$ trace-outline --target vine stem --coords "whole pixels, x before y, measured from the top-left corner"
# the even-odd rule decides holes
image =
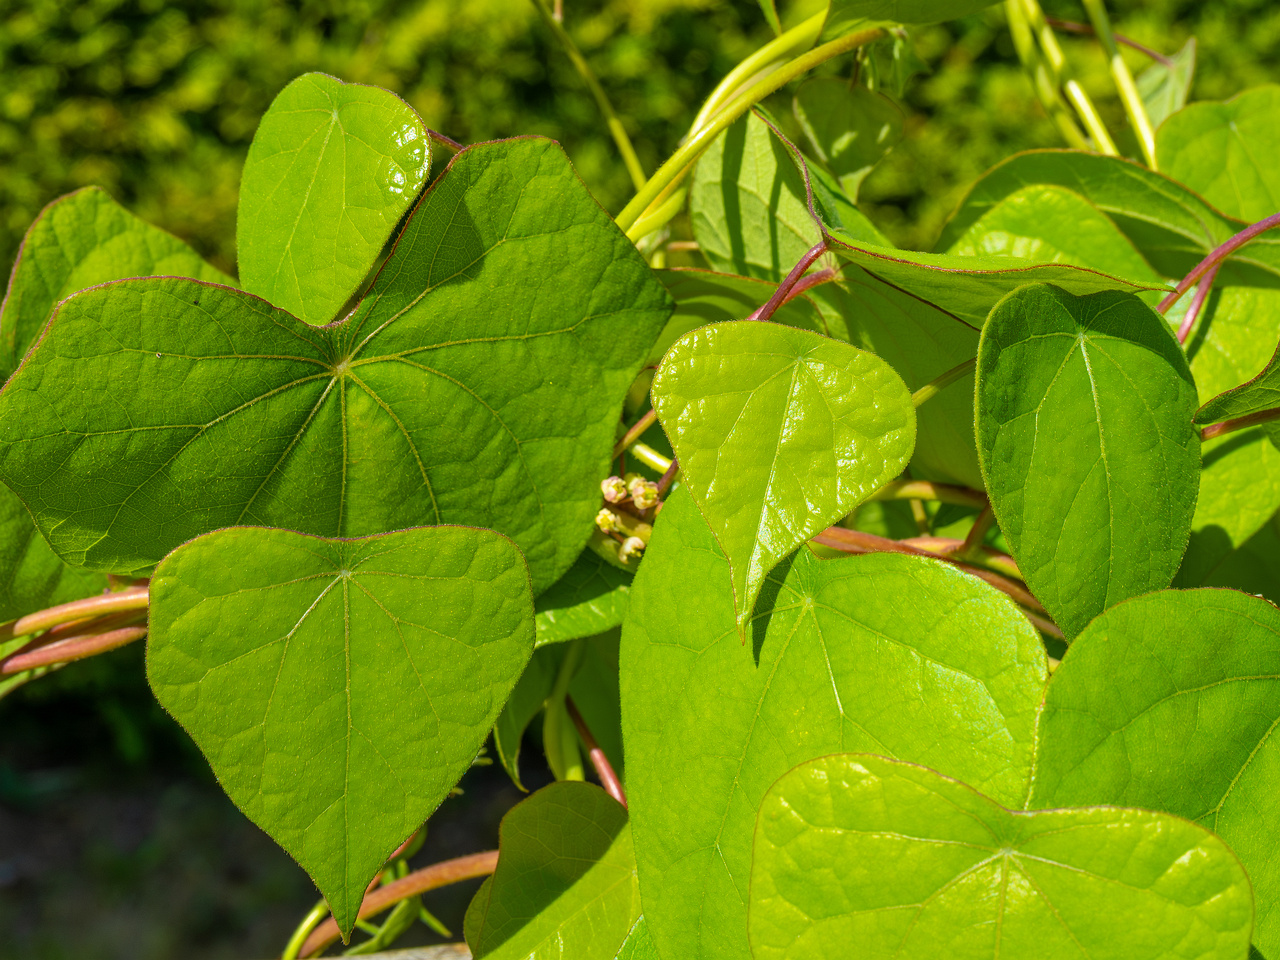
[[[70,602],[25,616],[0,628],[0,641],[52,628],[61,624],[109,613],[131,610],[146,610],[149,599],[148,587],[140,586]]]
[[[746,320],[759,321],[769,321],[779,308],[791,298],[791,293],[813,264],[829,250],[827,237],[824,235],[823,239],[806,253],[779,285],[768,301],[749,316]]]
[[[980,510],[986,507],[989,502],[987,495],[983,492],[964,487],[925,481],[902,479],[890,483],[871,496],[869,500],[927,500],[964,506],[974,507]]]
[[[1201,428],[1201,440],[1205,441],[1265,423],[1280,420],[1280,408],[1272,408],[1238,418],[1224,421]]]
[[[966,561],[976,559],[982,551],[986,535],[994,524],[994,514],[989,501],[975,521],[968,535],[955,555],[958,559]]]
[[[627,431],[615,446],[613,453],[613,459],[617,459],[630,447],[651,427],[657,422],[657,412],[651,409],[631,427]]]
[[[912,404],[917,409],[925,403],[939,394],[947,387],[964,377],[976,367],[976,358],[965,361],[931,381],[912,394]]]
[[[426,128],[429,139],[443,146],[455,154],[464,149],[464,145],[448,136],[430,128]]]
[[[0,668],[0,675],[6,676],[36,668],[75,661],[116,649],[143,638],[148,634],[148,626],[144,622],[139,625],[122,626],[115,629],[87,628],[84,632],[21,650],[4,659]]]
[[[1185,345],[1197,320],[1202,313],[1212,290],[1220,265],[1220,264],[1214,266],[1199,284],[1194,298],[1177,333],[1179,343]]]
[[[640,190],[645,184],[646,177],[626,130],[594,73],[579,49],[553,10],[549,9],[545,0],[532,0],[540,16],[553,33],[582,78],[586,83],[606,121],[609,130],[622,156],[625,165],[636,189]]]
[[[405,899],[465,880],[491,875],[496,869],[499,853],[494,850],[441,862],[414,872],[379,888],[364,898],[358,914],[360,921],[376,915]],[[331,917],[312,930],[297,954],[302,957],[315,956],[341,936],[336,923]]]
[[[716,137],[761,100],[820,64],[886,36],[883,27],[855,32],[820,46],[790,61],[749,86],[720,110],[682,144],[637,193],[615,219],[617,224],[635,242],[632,229],[649,206],[683,178],[691,166]]]
[[[679,472],[679,464],[677,459],[673,459],[669,467],[663,474],[657,484],[657,493],[660,498],[665,497],[671,486],[674,482]],[[657,511],[661,506],[661,501],[655,509],[655,517]]]
[[[587,748],[589,757],[604,789],[626,809],[628,805],[624,790],[606,755],[595,739],[571,696],[565,695],[565,706],[584,744]]]
[[[1213,251],[1185,277],[1157,308],[1161,314],[1166,314],[1200,279],[1216,269],[1232,254],[1266,231],[1280,226],[1280,212],[1248,227],[1231,238]]]
[[[1104,0],[1083,0],[1084,6],[1107,55],[1112,76],[1150,169],[1157,170],[1157,160],[1155,146],[1155,133],[1132,74],[1124,60],[1114,34]]]
[[[1119,33],[1113,33],[1114,38],[1117,43],[1129,47],[1166,67],[1172,67],[1175,63],[1174,59]],[[1092,36],[1096,36],[1097,32],[1092,25],[1050,17],[1046,17],[1046,22],[1055,29],[1066,32]]]
[[[292,935],[281,956],[281,960],[297,960],[304,943],[314,928],[330,913],[326,901],[320,900],[300,923]]]

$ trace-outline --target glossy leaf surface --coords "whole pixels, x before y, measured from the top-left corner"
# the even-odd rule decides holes
[[[1131,960],[1135,957],[1239,960],[1247,953],[1253,912],[1249,879],[1223,841],[1191,823],[1148,811],[1102,808],[1025,813],[1009,811],[966,785],[923,768],[874,756],[845,754],[816,760],[790,771],[772,787],[760,807],[751,884],[751,941],[754,960],[842,960],[856,943],[858,957],[868,960],[932,960],[939,957],[992,960]]]
[[[1075,641],[1047,690],[1032,802],[1035,807],[1104,803],[1141,806],[1181,815],[1217,832],[1241,858],[1254,886],[1258,914],[1255,941],[1265,954],[1280,949],[1280,752],[1273,735],[1280,722],[1280,611],[1267,601],[1228,590],[1165,591],[1120,603],[1089,626]]]
[[[1182,351],[1161,317],[1136,298],[1110,292],[1081,298],[1049,285],[1023,288],[999,304],[984,330],[978,356],[977,425],[978,449],[993,509],[1028,585],[1069,638],[1080,632],[1093,617],[1118,601],[1167,586],[1177,570],[1188,540],[1196,499],[1200,461],[1199,437],[1191,422],[1196,406],[1195,386]]]
[[[1157,62],[1148,67],[1136,77],[1136,86],[1153,128],[1159,128],[1167,119],[1186,105],[1195,72],[1197,53],[1197,43],[1195,37],[1190,37],[1181,49],[1171,57],[1168,64]]]
[[[244,523],[286,527],[320,535],[358,536],[422,524],[457,522],[496,529],[516,540],[527,556],[536,591],[558,580],[580,553],[599,503],[623,399],[669,311],[667,296],[637,252],[584,190],[558,146],[538,138],[472,147],[459,155],[422,200],[369,295],[348,321],[314,329],[248,294],[180,279],[134,280],[90,290],[65,303],[33,357],[0,397],[1,472],[31,509],[57,552],[72,563],[121,572],[146,569],[173,547],[209,529]]]
[[[559,782],[544,788],[508,812],[501,823],[498,865],[491,882],[482,888],[468,920],[468,943],[476,960],[614,960],[640,914],[631,832],[625,809],[598,787],[579,782]]]
[[[422,528],[356,540],[327,540],[281,530],[234,528],[202,536],[164,558],[151,582],[148,678],[156,697],[197,742],[232,801],[306,868],[329,903],[341,930],[349,934],[368,883],[398,845],[425,821],[471,764],[531,654],[534,634],[532,600],[526,567],[514,543],[492,532],[460,527]]]
[[[87,287],[130,277],[173,275],[233,285],[235,281],[207,263],[183,241],[133,215],[98,187],[87,187],[60,198],[47,205],[27,232],[12,271],[5,300],[0,307],[0,380],[9,378],[48,321],[56,303]]]
[[[244,288],[313,325],[331,322],[368,274],[397,222],[409,210],[427,179],[431,161],[428,134],[418,114],[400,98],[381,88],[344,82],[320,73],[308,73],[292,81],[277,97],[262,119],[249,150],[241,182],[237,221],[238,268]]]
[[[900,108],[885,96],[836,78],[818,78],[807,82],[797,91],[792,107],[815,156],[834,173],[849,198],[857,198],[861,183],[874,167],[902,137],[904,117]]]
[[[1271,84],[1249,90],[1226,102],[1202,102],[1191,105],[1169,119],[1157,133],[1157,155],[1162,171],[1196,191],[1225,214],[1252,223],[1280,212],[1280,172],[1275,161],[1280,148],[1280,85]]]
[[[1044,650],[1034,629],[1002,593],[942,562],[885,554],[820,561],[806,548],[770,576],[743,648],[737,636],[728,564],[690,498],[681,489],[668,499],[637,577],[622,643],[622,697],[628,768],[627,781],[646,921],[664,956],[737,960],[747,955],[747,889],[756,809],[771,783],[797,763],[839,750],[873,750],[930,765],[968,780],[1009,805],[1025,802],[1035,719],[1047,672]]]
[[[680,463],[681,477],[729,559],[739,630],[744,629],[766,576],[781,560],[810,538],[852,511],[859,503],[902,472],[915,445],[915,413],[908,390],[892,368],[873,355],[819,335],[771,323],[739,322],[713,325],[686,335],[672,347],[654,379],[651,393],[655,408]]]

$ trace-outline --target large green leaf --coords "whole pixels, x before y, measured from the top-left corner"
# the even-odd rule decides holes
[[[1273,735],[1280,723],[1280,611],[1266,601],[1228,590],[1166,591],[1121,603],[1103,615],[1076,639],[1049,685],[1042,720],[1032,803],[1036,807],[1101,803],[1136,805],[1181,815],[1217,832],[1241,858],[1254,885],[1258,915],[1255,943],[1267,954],[1280,949],[1280,747]]]
[[[243,523],[286,527],[325,536],[358,536],[422,524],[457,523],[493,528],[515,539],[527,556],[536,590],[545,589],[570,567],[588,538],[624,397],[669,311],[669,299],[643,260],[585,190],[557,145],[534,137],[463,150],[425,195],[369,294],[349,319],[327,328],[312,327],[248,294],[184,279],[134,280],[92,289],[64,303],[40,345],[0,396],[0,474],[25,501],[57,552],[72,563],[121,572],[146,570],[172,547],[210,529]]]
[[[0,487],[0,623],[5,623],[35,611],[90,595],[107,588],[107,580],[103,575],[68,566],[55,555],[33,524],[30,514],[19,499],[6,488]]]
[[[1047,673],[1044,651],[1036,631],[1002,593],[940,561],[884,554],[821,561],[805,548],[773,573],[756,609],[747,650],[737,636],[728,563],[691,499],[680,489],[666,503],[636,581],[622,643],[622,689],[627,778],[646,921],[663,955],[688,960],[740,960],[747,955],[747,890],[755,812],[769,785],[798,762],[842,750],[872,750],[932,766],[976,784],[1005,804],[1022,805],[1027,791],[1035,719]]]
[[[1280,212],[1280,168],[1275,161],[1280,148],[1280,85],[1271,84],[1251,89],[1226,102],[1197,102],[1170,117],[1157,133],[1157,154],[1161,171],[1196,191],[1229,216],[1253,223]]]
[[[874,756],[845,754],[816,760],[791,770],[772,787],[760,807],[751,880],[750,933],[754,960],[926,960],[1078,960],[1132,960],[1137,957],[1195,960],[1241,960],[1248,949],[1253,916],[1249,879],[1228,846],[1204,829],[1164,814],[1107,807],[1030,813],[1008,810],[968,786],[927,769]]]
[[[535,605],[538,646],[592,636],[620,625],[624,617],[633,576],[609,564],[590,551],[584,551],[565,575],[537,598]]]
[[[1197,42],[1194,36],[1189,38],[1182,48],[1170,58],[1168,63],[1157,62],[1152,64],[1136,77],[1136,86],[1153,128],[1158,128],[1171,116],[1185,106],[1190,93],[1196,65]]]
[[[1280,406],[1280,349],[1264,369],[1250,380],[1222,393],[1205,403],[1196,413],[1195,422],[1199,424],[1211,424],[1242,417]]]
[[[616,960],[661,960],[656,947],[645,920],[642,916],[633,927],[618,953]]]
[[[892,368],[872,354],[816,334],[771,323],[731,322],[706,327],[681,337],[668,353],[652,384],[653,404],[679,460],[682,478],[729,560],[739,631],[744,631],[764,579],[775,566],[800,545],[853,510],[862,501],[902,472],[915,445],[915,415],[909,391]]]
[[[1145,258],[1162,276],[1181,278],[1210,251],[1242,230],[1246,224],[1222,215],[1184,185],[1133,162],[1119,158],[1066,150],[1043,150],[1019,154],[999,164],[977,181],[943,230],[937,249],[948,249],[983,215],[1010,195],[1030,185],[1057,185],[1078,193],[1111,218]],[[1273,276],[1280,276],[1280,237],[1265,235],[1236,253],[1235,260],[1260,268]]]
[[[408,211],[427,179],[431,158],[427,131],[416,111],[394,94],[376,87],[346,83],[320,73],[308,73],[294,80],[277,96],[262,119],[249,150],[241,182],[237,220],[238,269],[244,288],[307,322],[321,325],[332,321],[365,279],[398,221]]]
[[[1059,263],[1088,268],[1157,286],[1162,280],[1108,217],[1078,194],[1056,185],[1032,185],[1012,193],[981,216],[951,246],[949,253],[967,256],[1009,256],[1031,261]]]
[[[902,110],[892,101],[881,94],[836,78],[817,78],[807,82],[797,91],[793,104],[793,110],[815,155],[836,175],[844,192],[851,198],[857,198],[861,183],[874,167],[902,138],[904,119]]]
[[[98,187],[88,187],[59,198],[46,206],[27,232],[12,271],[6,296],[0,308],[0,381],[9,377],[37,338],[58,302],[89,286],[132,277],[174,275],[233,285],[234,281],[210,265],[178,238],[134,216]]]
[[[714,323],[745,319],[770,299],[776,289],[776,283],[745,277],[694,269],[657,270],[659,277],[675,302],[675,310],[650,354],[649,364],[657,366],[675,341],[690,331]],[[775,322],[843,339],[844,325],[832,331],[823,315],[807,297],[801,296],[781,305],[771,318]]]
[[[1229,587],[1264,598],[1274,604],[1280,603],[1280,531],[1273,517],[1251,537],[1235,549],[1221,558],[1208,574],[1201,578],[1205,586]]]
[[[158,700],[192,734],[233,802],[306,868],[327,900],[344,935],[350,932],[368,883],[398,845],[426,820],[473,761],[533,650],[533,604],[526,567],[514,543],[490,531],[436,526],[354,540],[327,540],[281,530],[234,528],[205,535],[177,549],[158,566],[151,584],[148,678]]]
[[[498,865],[491,882],[480,891],[472,911],[468,910],[468,943],[476,960],[613,960],[639,918],[639,898],[631,833],[625,809],[596,786],[578,782],[559,782],[544,788],[509,811],[501,823]]]
[[[978,447],[991,505],[1029,587],[1069,638],[1080,632],[1092,618],[1119,600],[1169,586],[1186,548],[1197,496],[1200,455],[1198,431],[1192,426],[1197,394],[1184,355],[1161,316],[1135,297],[1109,292],[1081,298],[1049,285],[1020,289],[997,306],[984,330],[978,356],[976,415]]]

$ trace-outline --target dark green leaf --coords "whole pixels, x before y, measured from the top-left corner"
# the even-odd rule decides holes
[[[816,334],[771,323],[733,322],[709,326],[684,336],[670,349],[652,385],[653,404],[680,463],[681,477],[729,559],[739,629],[743,632],[765,577],[786,555],[852,510],[875,491],[901,473],[915,445],[915,415],[910,393],[893,369],[873,355]]]
[[[830,0],[830,9],[824,38],[828,39],[835,26],[861,19],[915,24],[940,22],[967,16],[994,4],[997,0]]]
[[[1253,223],[1280,212],[1280,168],[1275,161],[1280,148],[1280,84],[1257,87],[1226,102],[1199,102],[1172,116],[1157,132],[1157,155],[1162,172],[1196,191],[1229,216]]]
[[[555,645],[541,649],[536,649],[500,714],[493,728],[494,745],[499,761],[514,783],[522,790],[526,790],[520,776],[519,761],[524,734],[529,725],[542,708],[553,687],[564,653],[563,647]]]
[[[321,73],[308,73],[292,81],[273,101],[254,136],[243,171],[237,217],[238,268],[244,288],[313,325],[330,323],[364,280],[398,221],[409,210],[427,179],[431,163],[429,138],[419,115],[396,95],[377,87],[346,83]]]
[[[728,563],[690,497],[678,490],[665,505],[637,577],[622,644],[622,689],[630,800],[646,921],[663,955],[684,960],[740,960],[747,955],[747,888],[755,813],[768,787],[795,764],[835,751],[872,749],[962,776],[1005,804],[1022,805],[1027,791],[1035,719],[1047,674],[1044,650],[1035,630],[1002,593],[940,561],[884,554],[820,561],[805,548],[773,573],[756,609],[747,650],[737,640]]]
[[[33,523],[30,514],[17,497],[6,488],[0,486],[0,623],[4,623],[33,612],[102,591],[108,584],[103,575],[67,566],[52,551]]]
[[[234,528],[208,534],[178,548],[158,566],[151,584],[148,678],[158,700],[192,734],[233,802],[306,868],[327,900],[344,935],[351,932],[366,886],[397,846],[427,819],[473,761],[529,658],[534,638],[532,599],[525,565],[514,543],[490,531],[458,527],[421,528],[356,540],[327,540],[281,530]]]
[[[978,449],[994,513],[1029,586],[1068,637],[1078,634],[1092,618],[1117,601],[1168,586],[1186,548],[1196,501],[1200,456],[1198,432],[1192,425],[1197,393],[1183,353],[1161,317],[1134,296],[1106,292],[1081,299],[1053,286],[1041,285],[1018,290],[995,308],[983,333],[978,357],[977,420]]]
[[[1136,77],[1136,86],[1153,128],[1158,128],[1171,116],[1181,110],[1186,105],[1195,71],[1197,46],[1195,36],[1189,38],[1181,50],[1172,56],[1168,64],[1158,62],[1153,64]]]
[[[620,625],[624,617],[632,579],[631,575],[612,566],[590,551],[584,551],[565,575],[538,597],[535,604],[538,646],[596,635]]]
[[[1000,960],[1131,960],[1135,957],[1240,960],[1248,947],[1253,915],[1249,878],[1223,841],[1191,823],[1143,810],[1102,808],[1025,813],[1008,810],[968,786],[927,769],[874,756],[845,754],[814,760],[787,773],[770,790],[760,807],[751,880],[750,935],[754,960],[846,960],[854,943],[859,960],[936,960],[941,957]]]
[[[477,960],[613,960],[639,917],[639,898],[631,833],[625,809],[597,787],[581,782],[560,782],[544,788],[512,809],[501,821],[499,862],[491,882],[483,888],[467,918],[468,944]]]
[[[174,546],[210,529],[242,523],[287,527],[321,535],[358,536],[427,523],[460,523],[497,529],[517,541],[526,555],[537,591],[564,574],[582,550],[599,504],[623,400],[669,311],[669,299],[638,253],[586,192],[556,144],[533,138],[487,144],[463,151],[427,192],[373,288],[351,317],[332,327],[313,328],[247,294],[181,279],[134,280],[89,290],[64,303],[40,345],[0,397],[0,471],[32,511],[57,552],[72,563],[121,572],[145,570]]]
[[[1225,590],[1164,591],[1122,603],[1105,613],[1077,638],[1049,685],[1043,715],[1032,803],[1036,807],[1101,803],[1137,805],[1181,815],[1217,832],[1241,858],[1254,886],[1258,913],[1255,941],[1264,952],[1280,948],[1280,748],[1273,735],[1280,722],[1280,611],[1266,601]]]
[[[837,177],[845,193],[852,198],[857,198],[861,182],[872,169],[901,139],[904,119],[901,109],[886,97],[840,79],[820,78],[805,83],[796,94],[793,105],[794,112],[815,154]]]
[[[234,285],[234,281],[205,262],[190,247],[172,235],[137,218],[98,187],[87,187],[49,203],[30,227],[15,262],[4,303],[0,308],[0,381],[9,377],[37,338],[58,302],[87,287],[130,277],[168,275],[187,276],[206,281]]]

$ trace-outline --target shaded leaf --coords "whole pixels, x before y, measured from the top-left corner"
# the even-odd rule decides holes
[[[1038,634],[1002,593],[940,561],[884,554],[820,561],[805,548],[771,574],[751,625],[749,649],[743,649],[737,637],[728,563],[691,499],[680,489],[666,503],[637,579],[622,638],[622,690],[630,801],[646,922],[662,954],[687,960],[738,960],[747,955],[747,889],[755,813],[769,785],[797,763],[835,751],[873,749],[963,776],[1006,804],[1022,805],[1027,791],[1035,718],[1048,671]]]
[[[234,528],[205,535],[177,549],[158,566],[151,584],[148,678],[158,700],[180,722],[200,747],[232,801],[306,868],[327,900],[342,932],[349,935],[368,883],[398,845],[429,817],[473,761],[533,650],[532,595],[524,562],[512,541],[488,531],[459,527],[422,528],[355,540],[327,540],[281,530]]]
[[[6,488],[0,486],[0,623],[4,623],[33,612],[100,592],[107,587],[106,577],[100,574],[68,566],[54,554],[36,528],[29,513],[17,496]]]
[[[1253,883],[1257,907],[1256,943],[1265,952],[1280,950],[1280,751],[1273,735],[1280,722],[1280,611],[1264,600],[1225,590],[1166,591],[1126,601],[1109,610],[1075,640],[1049,686],[1043,714],[1032,802],[1036,807],[1101,803],[1137,805],[1181,815],[1217,832],[1240,857]]]
[[[290,82],[275,99],[261,121],[249,150],[241,182],[237,220],[238,269],[244,288],[313,325],[330,323],[364,280],[401,217],[409,210],[427,179],[431,161],[428,134],[418,114],[399,97],[378,87],[345,83],[322,73],[308,73]]]
[[[875,491],[902,472],[915,444],[915,415],[909,392],[893,369],[873,355],[819,335],[771,323],[735,322],[712,325],[686,335],[672,347],[654,379],[651,393],[655,409],[680,463],[682,481],[710,526],[730,563],[739,631],[744,631],[764,579],[777,563],[811,537],[849,513]]]
[[[519,761],[525,731],[543,707],[552,690],[563,656],[563,649],[559,644],[535,650],[496,721],[493,730],[494,747],[499,761],[515,785],[522,790],[527,790],[520,776]]]
[[[1069,638],[1080,632],[1093,617],[1120,600],[1168,586],[1186,548],[1196,501],[1200,456],[1198,432],[1191,424],[1196,402],[1195,387],[1183,353],[1161,317],[1135,297],[1109,292],[1081,298],[1049,285],[1019,289],[995,308],[983,333],[978,356],[977,421],[978,449],[993,510],[1028,586]]]
[[[1201,194],[1225,214],[1252,223],[1280,212],[1280,173],[1274,160],[1280,149],[1280,85],[1270,84],[1251,89],[1226,102],[1197,102],[1170,117],[1157,133],[1157,155],[1162,171]]]
[[[64,303],[39,346],[0,396],[0,473],[28,505],[56,551],[72,563],[121,572],[146,570],[175,545],[210,529],[244,523],[286,527],[322,535],[358,536],[426,523],[455,522],[498,529],[522,546],[537,591],[552,585],[578,557],[592,527],[624,397],[669,312],[669,299],[638,253],[587,193],[556,144],[533,138],[487,144],[462,151],[426,193],[369,294],[347,321],[324,328],[311,327],[248,294],[186,280],[136,280],[95,288]]]
[[[1222,558],[1202,580],[1205,586],[1229,587],[1250,594],[1263,597],[1274,604],[1280,604],[1280,532],[1277,528],[1277,520],[1273,517],[1245,542]]]
[[[1194,36],[1189,38],[1184,46],[1170,58],[1170,64],[1155,62],[1136,77],[1137,90],[1153,127],[1158,128],[1173,114],[1183,109],[1189,96],[1196,66],[1197,43]]]
[[[590,551],[584,551],[565,575],[537,598],[535,605],[538,646],[596,635],[620,625],[624,617],[633,575],[612,566]]]
[[[861,20],[916,24],[946,21],[969,15],[994,4],[997,0],[830,0],[829,11],[822,39],[828,41],[846,33]]]
[[[902,138],[904,117],[900,108],[885,96],[836,78],[819,78],[808,81],[797,91],[793,103],[793,110],[815,154],[837,177],[845,193],[856,200],[862,182],[874,167]]]
[[[1248,948],[1253,912],[1249,880],[1231,850],[1209,832],[1176,818],[1141,810],[1102,808],[1025,813],[1008,810],[968,786],[927,769],[874,756],[845,754],[814,760],[787,773],[770,790],[760,808],[752,873],[750,915],[752,955],[757,960],[848,958],[850,943],[865,960],[931,960],[940,956],[1002,960],[1129,960],[1136,956],[1238,960]]]
[[[498,867],[467,913],[467,941],[476,960],[613,960],[639,917],[639,898],[631,833],[625,809],[598,787],[578,782],[559,782],[544,788],[509,811],[501,823]]]

